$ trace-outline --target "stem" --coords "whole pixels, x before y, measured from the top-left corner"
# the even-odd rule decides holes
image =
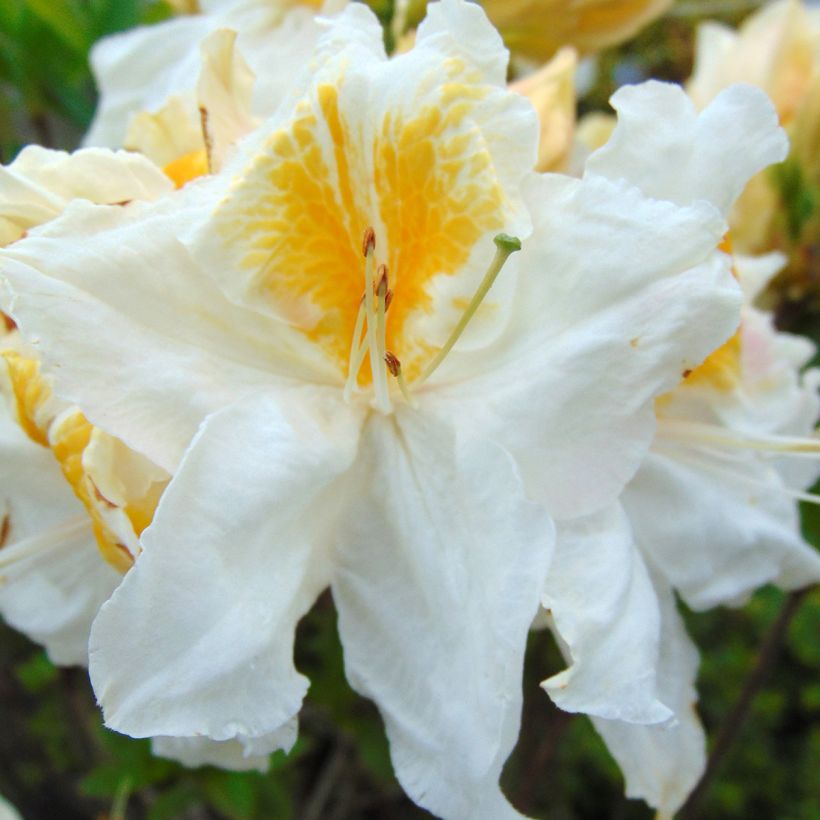
[[[488,292],[510,255],[521,248],[520,240],[505,234],[498,234],[494,239],[497,248],[495,256],[464,313],[445,344],[419,377],[418,382],[423,383],[439,366],[456,343]]]
[[[807,587],[790,593],[764,639],[755,664],[734,707],[721,726],[710,755],[703,775],[678,814],[679,820],[695,820],[700,814],[703,801],[724,759],[741,732],[758,692],[763,688],[772,672],[788,632],[788,627],[811,588]]]

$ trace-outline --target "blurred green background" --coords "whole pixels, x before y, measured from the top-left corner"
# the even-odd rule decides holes
[[[296,665],[312,680],[298,744],[289,757],[276,756],[268,775],[228,773],[209,768],[190,770],[150,756],[149,745],[103,730],[84,669],[54,669],[38,646],[0,625],[0,790],[28,820],[87,818],[274,818],[306,820],[397,819],[428,816],[405,798],[392,776],[382,726],[373,705],[353,695],[344,679],[332,600],[325,595],[299,628]],[[88,49],[99,36],[168,17],[172,9],[157,0],[0,0],[0,157],[6,163],[29,141],[66,149],[76,147],[93,113],[95,93],[87,62]],[[703,818],[803,820],[820,819],[820,589],[809,594],[792,624],[782,654],[704,803]],[[540,818],[650,818],[652,813],[640,802],[625,800],[620,775],[587,719],[556,711],[537,683],[564,666],[552,639],[544,632],[532,635],[525,682],[525,713],[521,740],[505,771],[505,788],[520,809]],[[757,648],[785,599],[777,590],[764,589],[744,609],[685,615],[692,635],[704,654],[699,681],[702,718],[712,738],[736,699],[755,661]],[[584,101],[584,109],[603,108],[618,82],[651,76],[682,81],[690,72],[694,25],[705,16],[735,22],[759,3],[680,2],[669,16],[644,31],[636,40],[601,55],[598,81]],[[820,512],[814,507],[805,514],[806,535],[820,544]],[[820,322],[814,316],[806,329],[816,335]],[[374,3],[382,15],[389,15],[389,2]]]

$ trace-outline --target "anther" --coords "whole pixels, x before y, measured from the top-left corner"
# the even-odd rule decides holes
[[[386,351],[384,358],[387,368],[391,375],[396,378],[398,384],[402,394],[409,405],[415,407],[415,402],[410,393],[403,375],[400,361],[397,356],[390,351]]]
[[[377,269],[375,292],[377,295],[379,291],[384,285],[385,291],[389,290],[388,277],[388,267],[384,264],[380,264]]]
[[[401,364],[398,358],[391,351],[387,351],[384,358],[388,369],[392,376],[398,377],[401,371]]]
[[[364,232],[363,236],[362,249],[363,256],[367,257],[370,253],[374,252],[376,243],[375,232],[372,227],[368,227]]]

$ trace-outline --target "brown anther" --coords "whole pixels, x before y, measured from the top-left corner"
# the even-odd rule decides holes
[[[369,253],[374,252],[376,243],[375,232],[372,227],[368,227],[364,232],[362,246],[362,251],[364,256],[367,257]]]
[[[682,378],[685,379],[689,377],[693,371],[690,369],[685,369],[682,373]]]
[[[8,538],[11,526],[10,517],[8,514],[5,514],[0,525],[0,549],[5,545]]]
[[[385,310],[386,312],[389,308],[393,298],[393,291],[388,289],[385,295]]]
[[[401,364],[398,358],[391,351],[387,351],[384,358],[387,367],[392,376],[397,377],[401,374]]]
[[[378,294],[383,285],[386,292],[389,288],[388,279],[388,267],[384,264],[380,264],[377,269],[375,292]]]
[[[3,323],[5,327],[6,331],[10,332],[16,329],[17,327],[16,323],[11,317],[4,313],[0,312],[0,317],[2,317]]]

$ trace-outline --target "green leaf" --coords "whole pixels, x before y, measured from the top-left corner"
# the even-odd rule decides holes
[[[71,0],[27,0],[28,9],[44,23],[67,45],[78,54],[85,54],[90,46],[91,42],[89,35],[89,21],[81,6]]]

